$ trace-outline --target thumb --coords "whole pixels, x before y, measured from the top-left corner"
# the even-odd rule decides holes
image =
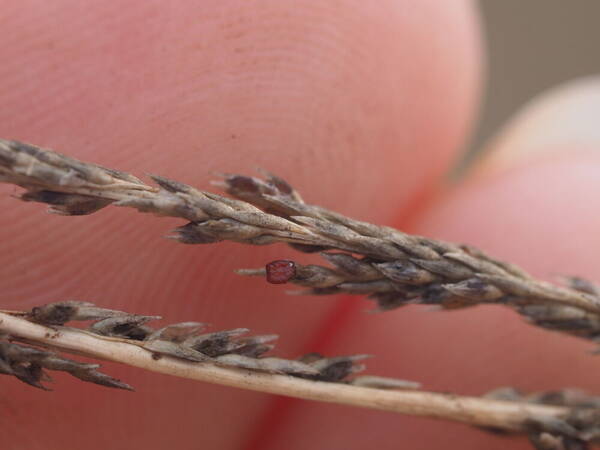
[[[475,174],[504,170],[540,158],[548,159],[553,156],[559,157],[565,153],[564,148],[580,149],[587,148],[593,151],[598,150],[600,142],[600,130],[597,119],[600,115],[600,76],[590,76],[569,82],[554,88],[527,103],[490,143],[480,159],[474,164]]]

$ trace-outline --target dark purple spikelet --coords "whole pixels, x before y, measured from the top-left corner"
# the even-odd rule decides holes
[[[266,279],[269,283],[276,284],[284,284],[296,276],[296,265],[294,261],[288,260],[278,260],[270,262],[266,266]]]

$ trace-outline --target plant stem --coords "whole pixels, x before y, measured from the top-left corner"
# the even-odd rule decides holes
[[[78,329],[63,327],[49,327],[33,323],[19,317],[0,312],[0,332],[7,333],[15,339],[82,355],[107,360],[164,374],[245,389],[317,401],[369,408],[378,410],[454,421],[478,426],[495,428],[507,431],[527,431],[529,421],[535,418],[565,419],[572,410],[566,407],[542,405],[522,402],[513,402],[419,391],[392,391],[341,384],[306,380],[294,377],[218,366],[207,362],[198,363],[190,362],[167,356],[156,357],[153,353],[133,343],[114,338],[95,335]]]

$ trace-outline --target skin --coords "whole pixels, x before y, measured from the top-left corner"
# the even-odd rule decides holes
[[[563,144],[546,158],[543,150],[523,163],[502,144],[493,153],[508,152],[500,170],[484,164],[453,189],[443,188],[442,178],[459,156],[475,117],[482,63],[477,13],[470,2],[384,0],[374,3],[355,0],[289,2],[272,1],[122,2],[3,2],[0,83],[0,135],[54,148],[75,157],[135,173],[157,173],[206,189],[213,171],[251,173],[260,166],[288,179],[307,199],[355,217],[445,239],[468,242],[519,263],[536,274],[569,273],[600,279],[595,249],[598,206],[589,192],[599,188],[600,159],[590,146]],[[155,219],[116,207],[82,219],[44,215],[41,205],[20,203],[9,197],[16,189],[0,184],[2,218],[0,264],[3,307],[23,309],[51,301],[76,298],[140,313],[159,314],[171,321],[201,320],[220,328],[245,326],[257,333],[281,333],[280,354],[290,356],[316,350],[331,354],[370,353],[369,373],[419,380],[432,389],[476,395],[503,384],[537,389],[576,385],[593,389],[595,360],[584,353],[591,346],[530,328],[511,312],[489,307],[448,314],[427,313],[416,307],[380,315],[365,314],[365,300],[285,297],[285,288],[233,276],[233,268],[259,266],[276,258],[302,259],[286,247],[250,248],[229,243],[203,247],[178,245],[158,237],[182,222],[172,219]],[[105,371],[136,386],[137,394],[101,389],[57,375],[53,393],[41,393],[10,379],[2,380],[0,433],[4,449],[161,448],[277,449],[376,448],[504,448],[508,441],[466,427],[363,410],[294,401],[150,374],[106,363]],[[513,448],[525,448],[521,439]]]

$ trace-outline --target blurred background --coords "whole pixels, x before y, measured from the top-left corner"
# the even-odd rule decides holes
[[[493,135],[495,131],[527,101],[543,91],[567,80],[591,74],[600,74],[600,1],[594,0],[501,0],[479,0],[487,43],[488,63],[488,78],[480,118],[475,137],[470,144],[470,157],[481,148],[484,142]]]

